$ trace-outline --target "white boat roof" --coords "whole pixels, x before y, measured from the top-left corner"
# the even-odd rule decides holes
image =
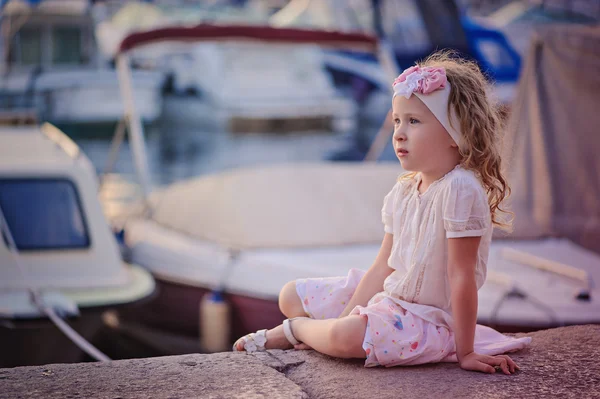
[[[0,294],[31,287],[43,289],[93,289],[123,286],[130,284],[131,275],[124,266],[114,237],[109,229],[98,198],[98,183],[96,173],[90,161],[74,142],[52,125],[46,124],[39,127],[0,128],[0,180],[17,179],[66,180],[73,185],[83,228],[87,241],[86,245],[68,249],[52,248],[21,250],[17,260],[2,239],[0,242]],[[41,225],[31,230],[35,237],[49,237],[55,232],[68,228],[68,221],[62,219],[74,214],[74,208],[53,209],[53,214],[48,216]],[[12,202],[12,215],[18,221],[21,232],[29,227],[25,223],[32,223],[32,219],[19,214],[20,209]],[[55,200],[56,206],[62,206],[63,202]],[[64,207],[73,206],[65,200]],[[20,271],[19,263],[24,270],[25,277]]]
[[[50,165],[54,165],[54,167],[71,167],[79,155],[79,149],[71,140],[64,140],[65,136],[53,126],[46,124],[41,127],[37,126],[9,127],[0,129],[0,174],[4,174],[26,165],[28,170],[35,166]]]

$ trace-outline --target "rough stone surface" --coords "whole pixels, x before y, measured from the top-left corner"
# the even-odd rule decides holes
[[[531,348],[511,355],[522,370],[510,376],[498,373],[492,375],[463,371],[455,364],[441,364],[411,367],[381,368],[365,369],[361,360],[339,360],[311,351],[272,351],[250,355],[233,353],[168,357],[118,361],[108,364],[78,364],[0,369],[0,398],[131,398],[142,397],[165,398],[223,398],[227,397],[260,398],[417,398],[429,397],[448,398],[520,398],[527,397],[600,398],[600,325],[588,325],[546,330],[524,335],[533,336]]]
[[[488,374],[463,371],[456,363],[452,363],[407,367],[364,369],[362,361],[347,361],[336,359],[310,351],[294,351],[297,361],[304,360],[302,364],[287,372],[287,377],[302,387],[311,398],[433,398],[514,398],[537,397],[570,398],[600,398],[600,325],[567,327],[517,335],[534,337],[531,346],[525,350],[509,355],[520,366],[520,371],[512,375],[506,375],[502,373]]]
[[[235,397],[252,398],[308,398],[301,388],[275,369],[264,364],[259,358],[237,353],[220,353],[209,355],[190,355],[116,361],[109,364],[91,363],[63,364],[7,369],[0,369],[0,398],[156,398],[231,398]]]

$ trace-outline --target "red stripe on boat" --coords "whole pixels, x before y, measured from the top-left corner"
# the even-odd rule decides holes
[[[124,38],[119,49],[119,54],[137,47],[156,42],[167,41],[203,41],[229,39],[256,40],[260,41],[273,42],[298,43],[299,44],[310,43],[339,48],[359,48],[372,52],[376,51],[377,37],[359,33],[345,33],[333,31],[325,31],[257,26],[240,26],[203,24],[192,27],[169,27],[133,33]]]

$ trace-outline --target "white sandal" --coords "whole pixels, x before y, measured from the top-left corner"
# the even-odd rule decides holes
[[[248,353],[252,353],[258,351],[266,351],[265,345],[267,340],[266,335],[267,330],[263,329],[256,332],[252,333],[246,335],[241,338],[244,342],[243,349]],[[233,352],[241,352],[236,348],[239,339],[233,344]]]
[[[267,341],[266,334],[267,330],[263,329],[256,332],[252,333],[246,335],[241,338],[244,342],[243,349],[248,353],[252,353],[257,351],[261,352],[266,350],[265,345]],[[296,339],[292,332],[291,326],[290,322],[296,318],[286,319],[283,322],[283,329],[286,339],[293,345],[297,345],[302,343]],[[242,352],[237,349],[236,345],[239,341],[239,338],[233,346],[233,352]]]
[[[295,318],[291,319],[285,319],[283,322],[283,328],[286,339],[293,345],[297,345],[301,343],[301,342],[297,340],[293,334],[291,327],[291,320],[297,319]]]

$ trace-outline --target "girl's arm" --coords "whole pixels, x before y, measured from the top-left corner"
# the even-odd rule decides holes
[[[388,259],[391,253],[393,238],[392,234],[386,233],[383,240],[380,250],[374,262],[359,283],[352,297],[349,301],[346,307],[339,317],[344,317],[348,315],[356,305],[365,306],[372,297],[377,293],[383,291],[383,281],[395,270],[388,266]]]
[[[460,366],[464,369],[492,373],[496,372],[494,366],[500,366],[505,374],[509,374],[519,368],[510,357],[503,355],[493,356],[481,355],[474,352],[474,340],[478,302],[477,289],[475,277],[475,270],[477,262],[478,250],[481,237],[464,237],[448,239],[448,273],[451,289],[451,303],[454,321],[456,352]]]

